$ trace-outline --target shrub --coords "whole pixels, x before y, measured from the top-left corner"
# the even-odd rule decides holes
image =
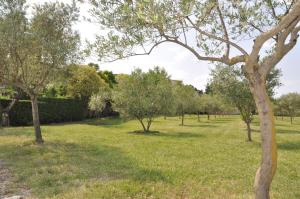
[[[74,99],[60,98],[40,98],[38,104],[39,106],[40,120],[42,124],[57,123],[64,122],[79,121],[84,119],[84,114],[86,106],[81,100]],[[32,124],[31,102],[27,100],[21,100],[13,107],[9,114],[10,124],[13,126],[23,126]],[[3,107],[7,106],[11,100],[5,99],[0,99],[0,102]]]

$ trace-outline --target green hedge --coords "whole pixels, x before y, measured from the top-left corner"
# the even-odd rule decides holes
[[[86,111],[86,105],[82,101],[74,99],[56,98],[40,98],[38,103],[39,107],[40,122],[43,124],[56,123],[64,122],[79,121],[84,119],[85,109]],[[10,125],[15,126],[20,126],[31,125],[32,123],[31,102],[27,100],[22,100],[16,103],[10,112],[9,117],[10,121]],[[10,100],[4,99],[0,99],[0,104],[1,102],[2,107],[6,107],[9,104]]]

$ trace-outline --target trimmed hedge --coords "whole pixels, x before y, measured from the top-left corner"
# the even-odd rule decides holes
[[[38,100],[40,120],[41,124],[57,123],[64,122],[79,121],[84,119],[85,115],[86,105],[81,101],[76,99],[56,98],[41,98]],[[13,107],[9,114],[10,125],[15,126],[23,126],[32,124],[32,117],[31,102],[28,100],[22,100],[17,103]],[[6,107],[9,104],[10,100],[4,99],[0,99],[0,104],[1,102],[2,107]]]

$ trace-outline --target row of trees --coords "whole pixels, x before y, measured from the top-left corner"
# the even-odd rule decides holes
[[[254,185],[256,199],[268,199],[272,180],[277,168],[277,147],[273,108],[266,87],[266,79],[271,70],[296,46],[300,27],[300,0],[286,1],[278,1],[274,0],[266,1],[257,0],[250,3],[248,0],[234,1],[226,0],[222,1],[214,0],[175,1],[171,0],[158,1],[152,0],[130,1],[108,0],[89,0],[93,7],[92,14],[102,27],[111,31],[105,35],[98,35],[97,40],[93,45],[95,51],[101,59],[114,60],[136,55],[149,55],[155,47],[167,42],[178,45],[190,52],[200,61],[209,61],[216,62],[231,66],[239,63],[246,76],[250,90],[255,102],[260,121],[262,156],[261,165],[257,171]],[[242,44],[246,38],[249,43]]]
[[[300,94],[296,93],[288,93],[290,94],[283,95],[277,99],[276,100],[274,104],[274,110],[276,117],[280,115],[283,121],[283,117],[286,116],[290,117],[290,121],[292,125],[294,118],[294,117],[300,114]]]
[[[171,80],[169,76],[165,70],[159,67],[155,67],[147,72],[143,72],[139,69],[134,70],[131,74],[118,79],[118,83],[113,90],[107,88],[103,89],[99,92],[91,97],[89,105],[92,110],[101,112],[105,107],[106,101],[112,101],[114,109],[119,112],[124,116],[130,118],[134,118],[138,120],[143,128],[144,132],[149,132],[152,123],[155,117],[162,116],[179,115],[181,119],[181,125],[184,125],[185,114],[189,113],[198,114],[198,119],[200,122],[199,113],[206,114],[209,120],[211,114],[215,114],[232,113],[234,109],[217,95],[200,94],[193,86],[181,84],[183,82]]]

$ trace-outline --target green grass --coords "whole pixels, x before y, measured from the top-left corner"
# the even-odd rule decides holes
[[[253,198],[253,183],[256,170],[259,167],[261,152],[257,120],[253,125],[253,143],[246,142],[246,134],[245,127],[238,116],[217,118],[207,122],[203,115],[201,123],[197,122],[196,116],[186,118],[186,126],[180,126],[180,120],[176,117],[156,120],[152,125],[153,134],[142,134],[134,132],[142,127],[135,121],[123,122],[119,119],[105,119],[93,120],[80,123],[42,126],[43,134],[46,143],[42,146],[33,144],[33,131],[31,127],[21,128],[9,128],[0,130],[0,159],[6,163],[15,177],[12,187],[25,186],[31,190],[31,196],[41,198],[161,198],[165,199],[188,198],[232,199],[237,198]],[[272,197],[278,199],[300,199],[300,118],[296,118],[294,124],[290,126],[288,118],[283,121],[277,119],[278,169],[271,190]]]

